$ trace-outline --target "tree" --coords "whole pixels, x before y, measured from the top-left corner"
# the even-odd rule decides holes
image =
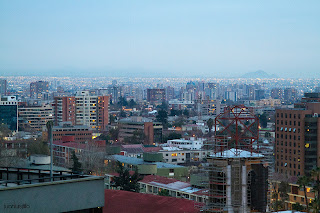
[[[131,99],[128,104],[129,107],[132,108],[138,104],[132,99]]]
[[[49,147],[47,143],[42,141],[36,140],[37,141],[33,141],[29,143],[28,144],[28,148],[27,146],[28,153],[29,155],[38,154],[49,155],[50,153]]]
[[[126,115],[125,111],[121,110],[120,112],[120,116],[121,118],[125,118],[126,116]]]
[[[167,111],[168,109],[168,103],[167,105],[166,101],[162,101],[162,104],[157,106],[156,108],[160,110],[162,110]]]
[[[309,203],[307,197],[307,191],[306,186],[310,184],[310,178],[306,176],[300,176],[298,179],[297,184],[298,184],[300,189],[302,188],[304,192],[305,199],[306,209],[308,213],[309,211],[309,205],[308,205]]]
[[[75,153],[75,151],[73,151],[72,154],[73,165],[72,170],[73,173],[80,173],[81,171],[81,163],[80,163],[78,158]]]
[[[167,116],[167,111],[163,110],[159,110],[157,115],[156,118],[158,122],[161,122],[164,128],[166,127],[168,122],[167,123],[168,114]]]
[[[119,134],[119,128],[115,128],[117,129],[110,129],[108,133],[109,136],[111,140],[115,141],[118,140]]]
[[[320,206],[320,200],[316,197],[311,203],[310,205],[312,212],[319,212],[320,210],[319,204]]]
[[[134,170],[134,174],[132,175],[130,175],[129,170],[122,165],[123,164],[118,161],[117,162],[117,170],[116,170],[119,176],[117,178],[116,175],[113,179],[113,186],[115,187],[119,187],[121,191],[122,190],[135,192],[139,192],[140,190],[139,184],[138,181],[142,180],[142,179],[138,173],[137,169]]]
[[[168,135],[163,137],[163,141],[166,142],[168,141],[166,140],[180,139],[182,136],[180,133],[172,132]]]
[[[144,143],[144,141],[146,137],[143,131],[141,130],[136,130],[132,133],[134,134],[130,137],[128,137],[124,138],[124,142],[126,143],[133,144],[139,144]]]
[[[117,119],[115,115],[110,114],[109,117],[109,121],[111,125],[116,119]]]
[[[319,210],[315,212],[318,212],[320,209],[320,168],[318,167],[316,168],[314,168],[311,172],[311,177],[313,177],[315,179],[314,190],[316,193],[316,197],[312,204],[312,208],[315,209],[315,208],[319,209]]]
[[[264,113],[258,116],[260,123],[260,124],[262,128],[266,128],[267,126],[267,121],[268,121],[266,113]]]
[[[184,108],[183,114],[184,116],[189,117],[189,110],[185,109]]]
[[[212,118],[209,118],[207,122],[207,125],[209,129],[209,133],[211,134],[212,129],[214,122]]]
[[[6,124],[0,124],[0,139],[3,140],[3,138],[9,136],[11,133],[11,131]]]
[[[128,104],[127,100],[125,100],[127,99],[121,96],[119,98],[118,105],[121,106],[127,106]]]
[[[170,196],[169,193],[169,191],[165,189],[163,189],[157,193],[159,194],[157,195],[164,196]]]
[[[296,202],[296,203],[292,205],[292,210],[301,211],[305,210],[304,209],[304,208],[300,203]]]
[[[288,193],[290,192],[290,187],[288,183],[289,182],[281,181],[279,185],[278,190],[280,197],[283,203],[285,203],[286,199],[287,201],[289,197]]]
[[[269,132],[265,132],[265,138],[267,138],[271,137],[271,133]]]

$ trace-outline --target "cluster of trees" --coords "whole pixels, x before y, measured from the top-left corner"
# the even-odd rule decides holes
[[[128,169],[123,166],[118,160],[117,162],[117,166],[116,171],[118,174],[118,176],[113,178],[113,182],[112,186],[115,187],[119,188],[121,190],[136,192],[139,192],[140,190],[139,181],[143,179],[142,178],[139,174],[137,169],[135,169],[133,174],[132,175],[130,174]]]
[[[189,111],[186,109],[182,110],[178,110],[172,109],[170,111],[170,116],[183,116],[181,115],[188,117],[189,115]]]
[[[127,107],[132,108],[138,105],[137,104],[132,98],[129,102],[128,102],[125,97],[120,96],[119,99],[119,100],[117,104],[119,107],[124,107],[129,106]]]
[[[318,167],[310,171],[310,175],[302,176],[299,177],[297,183],[298,184],[300,189],[304,191],[304,197],[305,205],[302,205],[298,203],[292,205],[292,209],[297,211],[316,212],[320,212],[320,168]],[[278,185],[278,190],[275,190],[272,197],[275,201],[273,203],[273,209],[276,211],[280,210],[285,209],[285,201],[287,201],[289,197],[288,193],[290,193],[290,187],[288,183],[286,182],[280,182],[279,187]],[[307,190],[308,186],[312,186],[314,188],[312,189],[315,194],[315,199],[311,201],[308,199],[307,194]]]
[[[146,137],[143,131],[141,130],[136,130],[132,133],[134,134],[130,137],[128,137],[124,138],[124,142],[127,144],[139,144],[144,143],[144,141]]]
[[[2,141],[4,137],[6,137],[10,136],[12,132],[11,131],[6,124],[0,124],[0,140]]]
[[[107,134],[103,134],[99,136],[100,141],[101,140],[105,140],[108,144],[109,140],[115,141],[118,140],[119,134],[119,128],[114,128],[116,129],[110,129]]]

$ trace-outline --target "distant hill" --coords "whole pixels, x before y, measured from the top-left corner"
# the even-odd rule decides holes
[[[249,72],[241,76],[241,78],[278,78],[278,76],[274,74],[271,75],[262,70],[260,70],[253,72]]]

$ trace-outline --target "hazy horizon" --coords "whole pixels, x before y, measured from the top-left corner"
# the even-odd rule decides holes
[[[159,2],[141,1],[104,1],[84,2],[72,0],[51,2],[39,1],[0,1],[0,75],[32,75],[55,76],[72,75],[91,76],[186,77],[238,77],[246,73],[262,70],[271,75],[275,74],[280,77],[303,77],[320,78],[320,27],[319,22],[320,1],[297,2],[285,1],[270,1],[266,2],[252,1],[230,1],[226,2],[210,1],[163,1]]]

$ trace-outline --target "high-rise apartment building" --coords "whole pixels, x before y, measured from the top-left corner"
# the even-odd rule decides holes
[[[162,103],[162,102],[166,100],[166,93],[165,89],[147,89],[147,101],[154,104],[158,105]]]
[[[271,98],[276,99],[282,99],[283,95],[283,90],[280,88],[273,88],[271,91]]]
[[[53,109],[51,104],[44,104],[40,106],[29,106],[19,107],[18,111],[19,117],[19,119],[21,119],[28,123],[30,127],[38,131],[41,131],[44,126],[46,126],[46,122],[53,120]]]
[[[296,101],[298,97],[298,93],[296,89],[294,88],[285,88],[284,91],[284,96],[283,96],[285,101],[292,102]]]
[[[55,125],[58,125],[60,122],[71,121],[73,125],[83,125],[91,127],[92,129],[96,129],[101,130],[105,129],[109,119],[108,112],[109,100],[109,96],[91,96],[88,91],[81,91],[76,93],[76,96],[72,97],[55,97],[54,100]]]
[[[43,95],[43,93],[48,93],[49,91],[49,83],[45,81],[39,81],[35,82],[32,82],[30,85],[30,97],[32,98],[41,99]]]
[[[304,98],[301,101],[301,103],[295,104],[295,108],[281,109],[276,109],[276,131],[275,158],[276,162],[275,167],[276,172],[294,176],[299,176],[310,172],[315,167],[320,166],[320,119],[319,115],[320,111],[320,93],[306,93]]]
[[[18,129],[18,102],[15,96],[0,96],[0,124],[6,124],[11,131],[17,131]]]
[[[175,95],[174,90],[174,88],[169,86],[166,88],[166,100],[168,101],[174,99]]]
[[[7,83],[6,79],[0,79],[0,95],[4,95],[3,96],[7,95]]]

